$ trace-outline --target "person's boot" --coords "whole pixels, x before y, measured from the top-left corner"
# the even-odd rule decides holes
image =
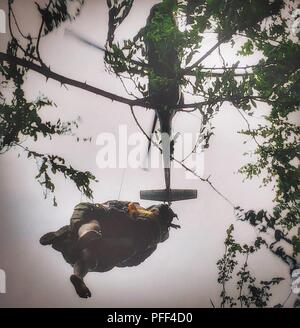
[[[74,287],[79,297],[83,298],[87,298],[91,297],[91,293],[87,286],[85,284],[83,280],[79,277],[73,274],[72,276],[71,274],[70,280]]]
[[[40,238],[40,244],[45,246],[46,245],[52,245],[54,241],[61,237],[70,230],[69,226],[64,226],[55,232],[51,232],[47,233]]]
[[[46,245],[52,245],[52,244],[56,238],[56,233],[54,232],[50,232],[48,233],[47,233],[40,238],[40,244],[45,246]]]

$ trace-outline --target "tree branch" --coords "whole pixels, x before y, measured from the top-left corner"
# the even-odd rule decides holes
[[[104,97],[130,106],[138,106],[150,109],[154,109],[146,98],[135,99],[135,100],[116,95],[116,94],[103,90],[83,82],[66,77],[63,75],[54,72],[48,67],[41,66],[36,64],[31,61],[4,53],[5,52],[0,52],[0,61],[4,61],[12,63],[34,71],[44,76],[48,79],[50,78],[59,82],[63,85],[66,84]],[[194,103],[182,104],[174,106],[174,110],[183,111],[187,108],[194,108],[198,106],[210,105],[225,101],[230,101],[230,99],[219,98],[214,101],[210,100],[199,102]],[[243,99],[252,99],[264,102],[271,103],[270,100],[255,96],[247,96]]]
[[[236,66],[217,67],[203,67],[200,69],[205,70],[230,70],[234,69],[235,70],[240,70],[238,69],[244,70],[257,67],[262,67],[267,65],[255,64],[253,65],[240,66],[234,67]]]
[[[28,36],[25,36],[20,28],[20,27],[17,20],[13,10],[10,4],[9,6],[9,10],[10,10],[15,23],[15,25],[19,33],[23,38],[28,40]]]
[[[130,106],[138,106],[151,109],[154,109],[148,101],[147,103],[147,98],[133,99],[126,98],[104,90],[98,88],[83,82],[66,77],[60,74],[54,72],[48,67],[43,67],[25,59],[10,55],[6,53],[0,52],[0,61],[4,61],[15,64],[34,71],[46,77],[46,79],[52,79],[57,81],[63,84],[69,85],[104,97]],[[224,101],[224,99],[219,99],[214,102],[210,100],[201,102],[182,104],[174,106],[174,110],[183,111],[184,108],[193,108],[197,106],[211,105],[212,103],[216,103]]]
[[[6,53],[0,52],[0,61],[4,61],[16,64],[28,69],[32,70],[46,77],[46,79],[52,79],[57,81],[62,84],[66,84],[104,97],[130,106],[139,106],[146,107],[145,99],[138,99],[134,100],[130,99],[120,96],[114,94],[103,90],[83,82],[69,78],[54,72],[47,67],[42,67],[28,60],[13,56]]]
[[[241,276],[241,283],[239,289],[239,295],[238,299],[240,300],[240,307],[243,308],[243,304],[242,295],[244,284],[245,281],[242,275]],[[244,264],[241,270],[243,271],[241,272],[245,272],[245,271],[248,265],[249,251],[247,251],[246,257],[244,263]]]
[[[222,72],[205,72],[206,75],[207,73],[206,77],[221,77],[223,76],[225,71],[227,70],[231,70],[230,69],[229,67],[228,69],[222,68],[224,71]],[[188,76],[196,76],[196,72],[195,72],[188,70],[183,70],[183,75]],[[248,71],[241,73],[235,73],[232,75],[237,76],[244,76],[254,74],[251,72],[246,72]],[[204,69],[209,69],[207,68],[201,68]],[[220,68],[214,68],[217,69],[222,69]]]
[[[44,16],[42,16],[42,21],[39,30],[37,40],[36,46],[36,50],[39,61],[43,67],[45,65],[41,57],[39,49],[40,42],[42,35],[42,33],[45,22]],[[46,11],[48,11],[52,3],[52,0],[50,0],[46,8]]]

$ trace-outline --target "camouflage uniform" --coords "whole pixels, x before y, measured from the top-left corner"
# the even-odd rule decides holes
[[[135,266],[141,263],[155,251],[157,244],[166,240],[169,236],[169,229],[172,219],[175,215],[171,210],[168,214],[158,215],[152,218],[132,217],[128,211],[128,206],[130,202],[113,201],[109,201],[103,204],[81,203],[75,206],[72,216],[70,220],[70,225],[65,226],[55,232],[55,237],[51,244],[54,249],[62,253],[64,258],[69,264],[73,265],[76,261],[78,257],[78,251],[76,247],[78,244],[78,229],[84,224],[92,220],[98,220],[101,231],[101,235],[103,239],[118,240],[128,241],[132,246],[133,251],[131,255],[117,264],[117,267]],[[92,270],[98,272],[102,272],[103,268],[99,265]],[[152,206],[151,209],[159,208],[164,205]],[[165,220],[166,215],[172,217],[171,219]]]

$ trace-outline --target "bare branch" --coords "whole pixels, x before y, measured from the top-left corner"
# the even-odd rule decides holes
[[[44,18],[42,15],[42,20],[39,30],[37,39],[36,50],[39,61],[43,67],[44,65],[45,67],[45,65],[41,57],[39,49],[40,42],[42,34],[42,32],[45,22]],[[46,13],[50,7],[51,3],[52,5],[52,0],[50,0],[46,8]]]
[[[249,122],[240,110],[238,108],[238,112],[246,123],[247,125],[248,130],[247,130],[250,134],[252,138],[259,148],[261,149],[263,148],[261,144],[257,141],[256,136],[251,133],[252,131],[251,127]]]
[[[29,37],[24,35],[22,31],[23,30],[21,30],[15,15],[13,10],[10,4],[10,7],[11,13],[15,23],[17,29],[19,33],[23,38],[28,40]]]
[[[80,89],[85,90],[94,94],[102,96],[111,100],[126,104],[130,106],[137,106],[146,107],[145,100],[146,99],[138,99],[134,100],[130,99],[120,96],[114,94],[103,90],[80,81],[69,78],[54,72],[47,67],[43,67],[36,64],[30,61],[17,57],[1,52],[0,53],[0,60],[16,64],[34,71],[46,77],[46,79],[52,79],[64,84],[70,85]]]
[[[233,66],[229,67],[230,66],[222,67],[201,67],[202,70],[233,70],[231,69],[238,70],[244,70],[252,68],[265,66],[266,65],[257,64],[253,64],[255,65],[238,66],[237,67]]]
[[[22,36],[23,38],[28,39],[30,39],[24,35],[21,31],[13,11],[11,2],[8,3],[9,8],[8,15],[8,23],[10,35],[13,40],[16,40],[16,44],[18,48],[19,49],[25,54],[26,54],[26,50],[20,45],[17,39],[14,34],[12,26],[11,16],[12,16],[15,22],[15,24],[19,32]],[[39,61],[38,57],[37,57],[32,54],[31,53],[31,58],[36,61]]]

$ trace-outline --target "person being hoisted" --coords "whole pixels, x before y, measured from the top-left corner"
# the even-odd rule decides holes
[[[172,223],[173,219],[177,216],[168,205],[163,204],[151,206],[148,208],[143,208],[138,203],[119,201],[109,201],[103,204],[81,203],[75,206],[73,214],[70,220],[70,224],[63,227],[57,231],[48,233],[41,237],[40,242],[43,245],[52,245],[53,248],[61,253],[66,261],[73,266],[74,271],[70,279],[78,295],[83,298],[91,297],[91,293],[84,281],[84,278],[88,272],[105,272],[117,267],[124,267],[137,266],[152,254],[157,249],[157,244],[163,242],[168,239],[170,227],[178,228],[179,226]]]

